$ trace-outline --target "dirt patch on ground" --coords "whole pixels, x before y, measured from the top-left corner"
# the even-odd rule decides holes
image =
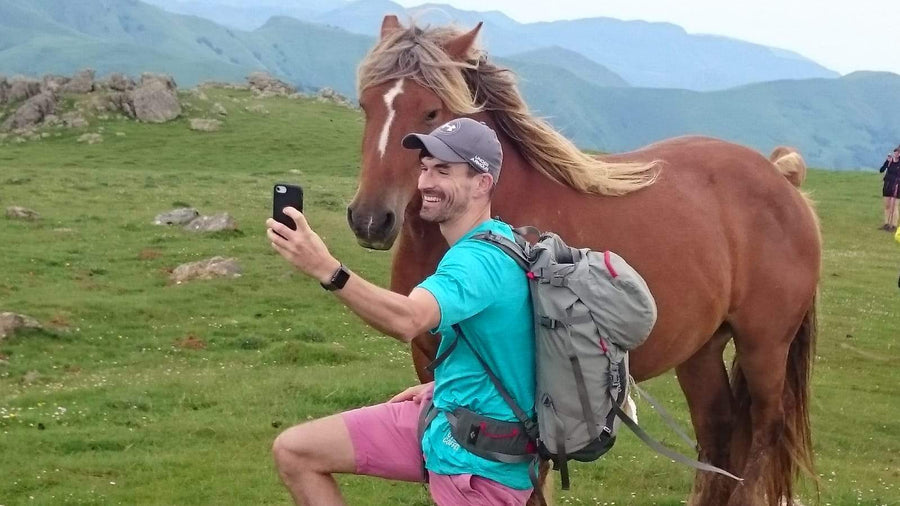
[[[175,344],[176,347],[184,349],[199,350],[205,349],[207,345],[203,340],[192,334],[190,334],[185,337],[176,341]]]
[[[150,248],[148,248],[141,251],[138,255],[138,260],[151,260],[159,258],[163,255],[161,251]]]

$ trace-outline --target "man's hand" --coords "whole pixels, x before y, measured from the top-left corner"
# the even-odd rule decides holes
[[[271,218],[266,221],[267,235],[274,249],[299,270],[323,283],[329,283],[334,272],[340,267],[340,262],[332,257],[323,241],[309,226],[303,214],[293,207],[286,207],[283,212],[295,221],[297,228],[296,232]]]
[[[424,398],[424,394],[429,388],[433,387],[434,382],[433,382],[413,386],[407,389],[390,399],[390,403],[401,402],[411,400],[417,403],[421,402]]]

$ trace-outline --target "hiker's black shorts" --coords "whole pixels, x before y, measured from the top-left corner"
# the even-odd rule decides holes
[[[892,178],[890,179],[885,179],[884,181],[882,193],[883,197],[900,197],[900,178]]]

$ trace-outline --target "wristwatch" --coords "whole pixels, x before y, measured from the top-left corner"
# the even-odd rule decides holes
[[[333,291],[343,289],[350,277],[350,273],[342,263],[339,268],[333,274],[329,283],[320,283],[323,288],[329,291]]]

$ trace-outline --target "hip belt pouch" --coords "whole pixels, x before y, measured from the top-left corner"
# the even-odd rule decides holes
[[[454,438],[463,448],[480,457],[490,460],[508,463],[527,462],[533,460],[536,449],[534,442],[530,439],[521,423],[517,421],[513,422],[502,421],[480,415],[468,409],[459,407],[445,414],[451,426],[451,433]]]

